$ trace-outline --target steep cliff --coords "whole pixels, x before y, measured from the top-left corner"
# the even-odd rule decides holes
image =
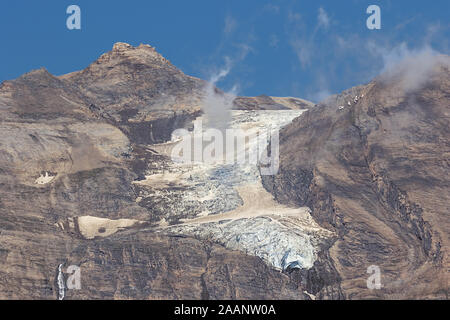
[[[450,221],[449,211],[450,189],[449,169],[450,135],[449,111],[450,83],[450,57],[437,55],[426,74],[412,74],[413,66],[402,66],[378,77],[367,85],[359,86],[332,97],[303,114],[281,132],[280,171],[276,176],[263,176],[263,184],[281,203],[310,207],[314,218],[320,225],[336,232],[339,237],[326,252],[324,263],[333,266],[335,276],[346,299],[377,298],[448,298],[450,261],[448,256]],[[378,290],[367,289],[368,268],[371,264],[380,267],[382,288]],[[420,77],[420,81],[411,82]]]

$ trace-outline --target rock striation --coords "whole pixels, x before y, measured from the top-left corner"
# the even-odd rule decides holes
[[[280,203],[311,207],[313,217],[321,226],[337,233],[338,237],[328,251],[326,261],[335,268],[335,276],[346,299],[388,298],[392,299],[448,299],[449,287],[449,259],[448,255],[450,222],[448,206],[450,193],[448,156],[450,151],[449,128],[450,61],[448,56],[436,56],[430,65],[429,71],[420,74],[410,73],[417,65],[402,66],[378,77],[368,84],[353,88],[330,98],[304,113],[281,132],[280,170],[277,175],[263,177],[263,185]],[[368,268],[372,265],[380,267],[382,289],[372,291],[366,286]]]

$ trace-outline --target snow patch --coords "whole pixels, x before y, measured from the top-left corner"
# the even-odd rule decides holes
[[[88,239],[92,239],[96,237],[105,237],[115,233],[118,231],[142,222],[137,220],[131,219],[118,219],[116,220],[91,216],[81,216],[77,218],[78,226],[81,234],[84,238]]]
[[[50,176],[46,171],[44,176],[41,172],[40,176],[35,181],[36,184],[40,184],[40,185],[49,183],[57,176]]]

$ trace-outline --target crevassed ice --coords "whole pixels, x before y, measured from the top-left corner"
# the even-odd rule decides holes
[[[176,225],[169,228],[170,232],[193,235],[200,238],[212,239],[230,249],[242,251],[250,255],[258,256],[268,264],[278,269],[295,268],[309,269],[313,266],[322,239],[327,237],[327,230],[323,231],[316,225],[301,215],[299,207],[298,213],[290,211],[289,217],[283,216],[284,212],[293,209],[281,208],[274,203],[269,203],[269,208],[250,207],[251,217],[246,210],[241,217],[228,219],[226,214],[237,208],[242,208],[243,204],[236,190],[243,185],[260,186],[255,189],[272,198],[262,186],[260,174],[257,165],[248,162],[231,165],[209,164],[195,164],[191,178],[196,187],[185,193],[185,201],[195,201],[196,198],[201,199],[205,209],[201,214],[202,221],[187,221],[180,225]],[[276,130],[288,124],[303,112],[302,110],[292,110],[288,111],[234,111],[230,128],[243,128],[251,130],[259,130],[263,129]],[[257,152],[257,141],[249,141],[249,152]],[[215,218],[217,213],[225,213],[225,216]],[[292,223],[286,223],[286,219],[292,219]],[[251,198],[250,202],[259,201]],[[256,193],[255,197],[264,195]],[[214,205],[208,207],[209,202]]]
[[[178,233],[187,233],[202,238],[212,238],[229,249],[242,251],[250,255],[257,256],[273,267],[283,270],[289,267],[294,268],[308,269],[312,267],[316,259],[317,249],[317,244],[309,234],[300,232],[299,230],[289,228],[266,217],[255,217],[257,218],[241,219],[224,224],[216,223],[211,223],[178,227],[174,227],[172,231]]]

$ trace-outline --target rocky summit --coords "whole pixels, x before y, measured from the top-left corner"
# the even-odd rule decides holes
[[[0,299],[380,299],[415,298],[448,299],[450,262],[448,256],[450,221],[449,136],[450,57],[438,55],[420,81],[412,81],[407,67],[380,75],[369,83],[345,91],[317,104],[295,97],[236,97],[213,86],[209,82],[184,74],[149,45],[134,46],[116,42],[110,52],[105,53],[85,69],[56,77],[44,69],[35,70],[0,85]],[[250,132],[245,150],[251,159],[272,148],[273,143],[254,138],[258,131],[279,132],[279,168],[272,174],[263,174],[264,168],[256,163],[181,163],[174,160],[173,153],[178,144],[177,129],[183,129],[195,137],[196,123],[226,113],[226,128]],[[369,286],[370,271],[374,268],[380,271],[380,286],[375,289]],[[211,103],[225,110],[211,110]]]

